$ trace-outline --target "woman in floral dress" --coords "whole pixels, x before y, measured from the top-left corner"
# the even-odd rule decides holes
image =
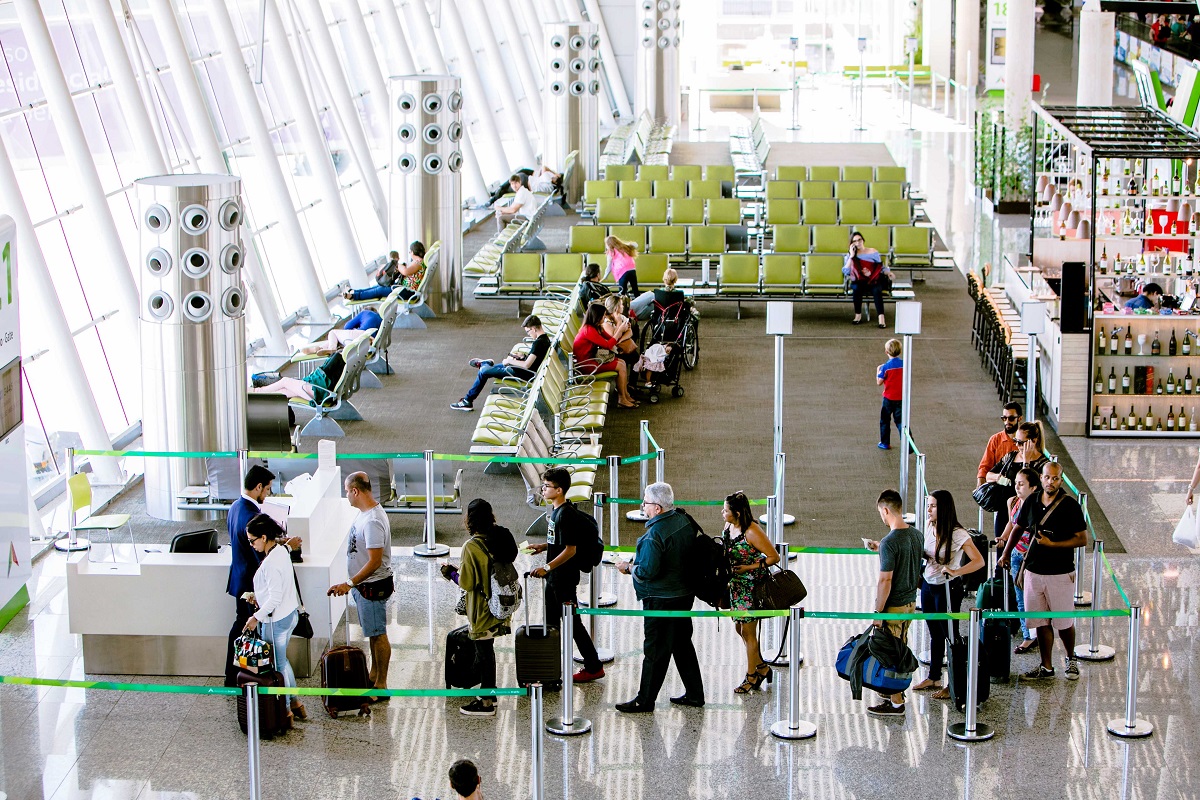
[[[730,582],[731,609],[736,610],[754,610],[754,590],[757,584],[767,578],[769,565],[779,563],[780,557],[764,531],[753,518],[748,498],[739,491],[727,496],[723,508],[725,531],[730,535],[729,560],[733,575]],[[733,691],[738,694],[745,694],[772,680],[772,669],[763,661],[758,638],[758,618],[754,617],[735,618],[735,627],[746,648],[747,670],[745,680]]]

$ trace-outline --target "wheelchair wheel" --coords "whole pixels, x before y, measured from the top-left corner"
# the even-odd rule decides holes
[[[700,347],[699,342],[697,326],[693,323],[689,323],[685,329],[683,340],[683,364],[686,369],[690,371],[695,369],[698,364]]]
[[[682,398],[685,394],[685,390],[682,385],[678,385],[672,388],[672,393],[673,397],[678,398]]]

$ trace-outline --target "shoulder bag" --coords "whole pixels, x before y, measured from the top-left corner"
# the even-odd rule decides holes
[[[1030,533],[1030,542],[1025,554],[1025,556],[1014,582],[1017,588],[1024,589],[1024,582],[1026,570],[1029,562],[1029,558],[1037,543],[1037,535],[1063,496],[1061,490],[1059,495],[1046,510],[1043,516],[1034,529]]]
[[[293,631],[293,635],[301,638],[312,639],[314,635],[313,629],[310,618],[305,609],[301,591],[298,582],[298,578],[293,568],[293,576],[297,593],[298,603],[298,618],[297,623]]]
[[[787,609],[804,600],[807,595],[807,590],[797,574],[776,564],[777,571],[772,573],[768,567],[768,576],[757,583],[753,592],[755,610],[778,610]]]
[[[972,496],[975,501],[983,510],[994,513],[1003,510],[1008,499],[1015,494],[1009,473],[1015,461],[1015,452],[1008,454],[989,471],[1000,473],[1001,479],[995,482],[985,482],[975,489]]]

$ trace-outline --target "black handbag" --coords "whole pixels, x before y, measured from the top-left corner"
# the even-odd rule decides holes
[[[768,576],[754,586],[754,609],[759,610],[780,610],[787,609],[804,600],[807,595],[807,590],[798,576],[793,572],[776,565],[780,571],[772,572],[768,569]]]
[[[298,621],[293,631],[293,635],[301,638],[312,639],[314,635],[313,629],[309,615],[305,610],[301,591],[298,582],[298,578],[293,569],[293,576],[296,588],[299,603],[298,610]]]
[[[1012,476],[1008,473],[1016,471],[1011,469],[1015,462],[1015,453],[1009,453],[992,469],[1008,482],[1004,485],[999,482],[986,482],[980,485],[972,494],[973,500],[985,511],[996,513],[1004,510],[1009,498],[1015,496],[1015,491],[1012,486]]]

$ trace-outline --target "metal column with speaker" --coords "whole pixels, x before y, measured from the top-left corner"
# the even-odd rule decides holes
[[[242,280],[244,255],[241,234],[243,219],[239,178],[227,175],[186,174],[149,177],[136,181],[139,206],[140,258],[136,268],[139,283],[143,408],[143,448],[154,451],[232,451],[246,449],[246,401],[247,389],[245,317],[246,293]],[[206,484],[207,474],[204,459],[146,458],[144,479],[148,514],[156,518],[179,521],[203,518],[202,513],[181,511],[175,499],[185,487]]]
[[[582,197],[583,181],[599,178],[599,143],[598,96],[601,90],[600,38],[595,24],[558,22],[544,25],[545,46],[543,66],[545,70],[547,91],[543,104],[543,163],[554,170],[563,171],[568,155],[577,152],[576,168],[564,188],[569,201],[573,202]]]
[[[639,43],[636,51],[635,115],[645,110],[653,120],[677,124],[680,120],[680,99],[679,52],[681,25],[680,10],[681,0],[640,0],[641,11],[637,18]]]
[[[439,241],[440,247],[436,262],[428,266],[434,271],[429,280],[425,304],[436,313],[448,313],[458,310],[462,303],[461,171],[463,166],[463,146],[462,97],[459,78],[451,75],[392,76],[389,81],[391,127],[389,174],[389,239],[393,248],[404,253],[412,241],[421,241],[427,249]]]

